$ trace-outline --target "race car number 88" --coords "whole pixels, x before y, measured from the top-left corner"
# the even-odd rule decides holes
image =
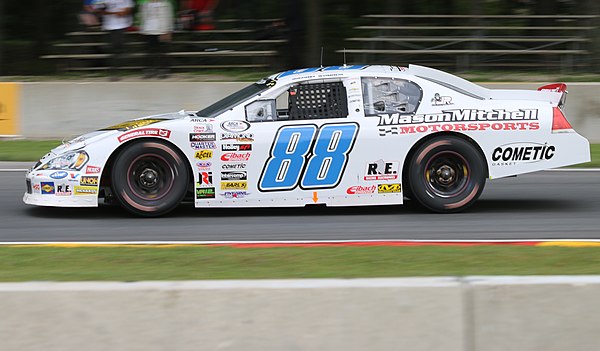
[[[353,123],[345,124],[330,124],[324,125],[319,129],[314,125],[289,126],[280,128],[274,141],[271,151],[271,155],[266,164],[259,182],[259,190],[263,191],[276,190],[292,190],[300,183],[301,189],[328,188],[336,186],[339,182],[348,160],[348,155],[354,144],[358,129],[358,125]],[[318,136],[313,144],[314,138],[318,131]]]

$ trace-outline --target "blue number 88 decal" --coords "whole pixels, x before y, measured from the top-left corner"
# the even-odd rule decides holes
[[[313,146],[313,140],[318,128],[314,125],[289,126],[280,128],[272,145],[271,155],[266,164],[259,182],[259,190],[263,191],[278,190],[292,190],[297,186],[301,177],[300,186],[304,189],[327,188],[334,187],[339,183],[348,160],[348,155],[354,144],[359,126],[355,123],[346,123],[344,124],[328,124],[321,127],[316,141]],[[306,169],[304,167],[307,162]]]

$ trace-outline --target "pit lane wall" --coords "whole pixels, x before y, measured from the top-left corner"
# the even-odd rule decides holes
[[[6,350],[237,350],[252,351],[311,350],[404,350],[487,351],[526,350],[531,351],[598,350],[600,330],[600,276],[499,277],[287,280],[144,282],[127,283],[109,282],[60,283],[42,282],[0,284],[0,350]]]
[[[38,83],[6,83],[0,86],[0,135],[15,134],[30,138],[62,138],[78,135],[134,118],[160,113],[177,111],[182,109],[196,111],[245,86],[250,83],[202,82],[92,82],[88,83],[76,82],[40,82]],[[566,105],[566,116],[576,130],[593,142],[600,144],[600,83],[568,83],[569,92]],[[506,89],[536,89],[545,83],[491,83],[483,85],[489,88]]]

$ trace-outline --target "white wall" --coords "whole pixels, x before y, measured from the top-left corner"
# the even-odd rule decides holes
[[[87,350],[236,350],[253,351],[340,350],[349,351],[402,350],[489,351],[524,350],[531,351],[598,350],[600,330],[600,276],[572,276],[568,277],[504,277],[276,280],[104,283],[59,283],[41,282],[0,284],[0,350]]]
[[[28,138],[62,138],[80,134],[130,119],[153,114],[178,111],[182,109],[196,111],[251,83],[187,82],[127,82],[111,83],[105,82],[83,83],[66,82],[64,83],[23,83],[22,90],[20,134]],[[593,142],[600,143],[600,83],[568,83],[569,92],[566,107],[566,116],[576,130]],[[483,86],[501,89],[536,89],[543,83],[506,83],[498,84],[490,83]]]

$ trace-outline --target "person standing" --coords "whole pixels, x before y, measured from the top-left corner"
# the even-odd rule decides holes
[[[125,30],[132,25],[133,21],[132,13],[135,5],[133,0],[102,0],[96,2],[96,9],[103,17],[103,29],[109,33],[112,55],[110,71],[112,81],[119,80],[116,74],[123,51]]]
[[[148,53],[150,66],[146,71],[145,78],[149,78],[156,76],[159,78],[167,78],[169,67],[168,59],[166,54],[168,45],[171,41],[174,24],[174,10],[172,5],[169,0],[146,0],[141,6],[141,33],[146,36]]]

